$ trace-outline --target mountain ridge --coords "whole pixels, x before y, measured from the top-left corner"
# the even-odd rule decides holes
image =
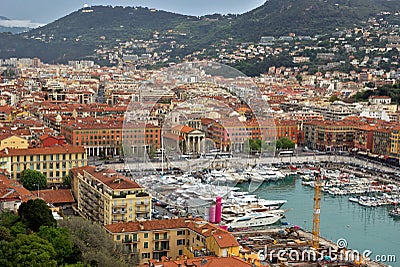
[[[11,36],[6,34],[0,35],[0,58],[5,58],[13,56],[23,57],[35,54],[46,62],[58,62],[62,63],[72,59],[93,58],[95,50],[101,47],[112,47],[119,43],[135,39],[151,40],[155,34],[172,35],[186,47],[175,52],[181,56],[202,48],[207,48],[223,39],[231,39],[235,42],[258,42],[261,36],[271,35],[278,36],[287,35],[291,33],[298,35],[315,35],[355,26],[362,26],[369,17],[381,11],[400,10],[400,0],[385,1],[384,0],[269,0],[259,7],[248,12],[238,15],[224,15],[216,14],[197,17],[139,7],[101,6],[85,7],[44,26],[29,31],[16,36]]]

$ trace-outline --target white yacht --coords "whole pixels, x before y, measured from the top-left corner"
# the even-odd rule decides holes
[[[243,192],[231,192],[228,198],[227,202],[241,206],[245,206],[254,205],[260,206],[267,207],[271,209],[278,209],[288,201],[284,200],[268,200],[260,198],[256,195],[253,195],[247,194]]]
[[[225,219],[225,222],[228,227],[233,229],[238,228],[258,227],[271,225],[277,223],[282,217],[283,219],[283,214],[279,213],[259,212],[251,212],[253,213],[248,213],[243,216],[239,217],[230,217]]]

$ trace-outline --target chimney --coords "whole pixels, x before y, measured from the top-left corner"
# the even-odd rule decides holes
[[[142,222],[139,222],[139,226],[140,230],[144,230],[144,226]]]

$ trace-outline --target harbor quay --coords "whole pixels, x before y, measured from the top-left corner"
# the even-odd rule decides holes
[[[377,260],[376,255],[369,257],[369,250],[359,251],[347,248],[347,244],[343,245],[346,240],[333,241],[323,237],[319,236],[319,250],[314,249],[312,245],[313,234],[305,228],[283,222],[258,229],[247,227],[236,229],[230,232],[236,237],[241,247],[241,252],[248,262],[252,262],[257,266],[391,266]],[[248,164],[254,166],[263,164],[277,166],[287,177],[293,177],[293,173],[299,178],[302,169],[307,168],[317,170],[317,166],[322,166],[327,170],[339,170],[355,176],[378,181],[388,184],[400,185],[393,174],[397,169],[359,158],[344,156],[336,157],[325,155],[314,155],[286,158],[236,159],[229,160],[225,168],[236,166],[231,162],[241,161],[242,166]],[[188,163],[194,168],[202,160],[194,161],[180,161],[174,162],[176,174],[171,174],[170,169],[166,168],[160,163],[153,163],[152,170],[147,163],[147,169],[136,168],[142,163],[137,164],[132,173],[134,177],[130,179],[141,180],[136,177],[153,175],[159,179],[164,176],[167,180],[169,176],[180,175],[177,170],[180,163],[186,171]],[[159,191],[148,188],[151,195],[158,200],[177,210],[186,208],[175,204],[165,191]],[[158,210],[166,216],[175,217],[183,217],[188,214],[171,214],[168,209],[164,209],[157,206]],[[126,171],[126,164],[112,164],[113,168]],[[386,255],[390,263],[395,267],[396,255]],[[196,216],[208,219],[207,209],[203,212],[199,212]],[[292,170],[287,166],[298,166],[297,171]],[[357,169],[353,166],[363,166]],[[299,224],[303,222],[291,221]]]

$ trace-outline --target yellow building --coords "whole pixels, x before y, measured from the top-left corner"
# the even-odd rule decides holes
[[[225,256],[239,256],[239,245],[232,235],[228,232],[212,224],[199,219],[175,218],[177,219],[145,221],[113,224],[105,226],[106,230],[112,235],[123,258],[132,264],[144,264],[153,259],[158,261],[166,259],[171,259],[175,260],[199,257],[212,255]]]
[[[72,186],[74,195],[78,202],[78,211],[82,216],[99,223],[104,224],[110,224],[118,222],[128,222],[135,221],[139,219],[151,219],[151,195],[135,182],[122,175],[117,173],[113,170],[91,166],[86,167],[71,169],[72,177]]]
[[[79,167],[87,165],[87,160],[84,148],[83,147],[69,146],[57,146],[55,147],[30,148],[24,149],[6,149],[0,153],[0,166],[11,174],[11,179],[19,179],[22,171],[26,169],[35,170],[41,172],[47,177],[47,181],[49,185],[56,185],[62,183],[63,179],[68,173],[71,168]]]
[[[25,139],[18,136],[10,136],[0,140],[0,151],[6,149],[4,148],[17,149],[27,149],[29,146],[29,144],[28,140]]]
[[[390,156],[400,159],[400,126],[393,128],[390,138]]]
[[[239,245],[235,238],[229,233],[215,233],[206,238],[206,247],[211,251],[213,251],[216,256],[222,257],[235,256],[239,256]]]
[[[16,111],[14,107],[7,105],[3,105],[5,106],[0,106],[0,123],[9,123],[13,121],[15,117],[15,111]]]

